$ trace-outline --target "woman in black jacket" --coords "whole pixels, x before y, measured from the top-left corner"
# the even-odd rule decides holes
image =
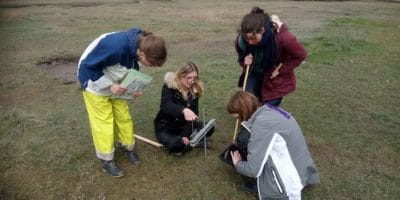
[[[162,91],[160,110],[157,115],[154,121],[155,133],[157,140],[170,150],[169,151],[175,155],[180,155],[189,148],[190,136],[195,128],[201,130],[203,123],[199,121],[195,121],[198,119],[198,114],[199,98],[203,95],[204,89],[204,84],[199,79],[197,66],[192,62],[188,62],[185,66],[174,73],[170,72],[167,73],[164,78],[164,83]],[[206,135],[208,138],[213,132],[213,128]]]

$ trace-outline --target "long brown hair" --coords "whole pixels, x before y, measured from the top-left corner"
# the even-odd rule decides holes
[[[232,96],[229,101],[227,105],[227,111],[231,114],[238,114],[239,121],[245,121],[249,119],[252,115],[259,107],[261,105],[257,97],[256,97],[252,94],[250,92],[244,91],[236,91]]]
[[[188,61],[185,66],[179,69],[175,74],[171,82],[170,81],[170,86],[179,90],[185,100],[188,100],[188,97],[187,92],[188,92],[194,97],[200,97],[203,95],[204,91],[204,84],[199,79],[199,72],[198,68],[193,62],[189,61]],[[185,76],[194,71],[198,72],[197,73],[197,79],[192,86],[188,91],[185,90],[183,84],[183,80]]]

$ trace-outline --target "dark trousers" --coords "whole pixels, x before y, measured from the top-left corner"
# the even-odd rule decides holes
[[[255,75],[252,73],[250,73],[248,77],[245,90],[251,93],[255,96],[260,100],[261,100],[261,94],[262,80],[263,76],[259,75]]]
[[[185,145],[182,140],[182,137],[187,137],[190,141],[190,136],[192,133],[194,129],[200,130],[203,126],[203,123],[200,121],[194,122],[190,122],[186,123],[186,125],[178,127],[173,127],[170,123],[163,120],[154,120],[155,134],[158,141],[162,144],[171,152],[182,152],[186,151],[189,147],[190,146]],[[207,138],[213,134],[214,128],[212,128],[206,135]]]

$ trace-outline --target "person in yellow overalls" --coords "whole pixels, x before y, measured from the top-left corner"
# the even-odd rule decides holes
[[[134,69],[139,70],[140,63],[146,66],[161,66],[166,62],[167,52],[164,40],[161,37],[137,28],[133,28],[125,32],[115,32],[103,34],[91,42],[80,58],[77,72],[89,118],[90,126],[97,157],[99,158],[103,170],[110,175],[114,177],[120,177],[124,176],[124,172],[115,164],[114,159],[115,144],[123,149],[131,164],[138,165],[141,161],[134,150],[135,142],[133,134],[133,124],[131,116],[129,112],[128,102],[126,99],[112,98],[113,95],[123,95],[128,89],[119,84],[128,72]],[[136,92],[132,96],[140,96],[142,92]]]

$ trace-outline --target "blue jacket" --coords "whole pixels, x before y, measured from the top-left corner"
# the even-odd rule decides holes
[[[103,70],[110,66],[118,65],[123,66],[129,69],[133,68],[139,71],[139,66],[138,59],[136,54],[138,37],[144,33],[141,29],[133,28],[125,32],[117,32],[107,33],[103,34],[94,40],[87,48],[81,57],[78,66],[78,78],[80,82],[82,90],[83,89],[87,88],[89,80],[95,82],[104,75]]]

